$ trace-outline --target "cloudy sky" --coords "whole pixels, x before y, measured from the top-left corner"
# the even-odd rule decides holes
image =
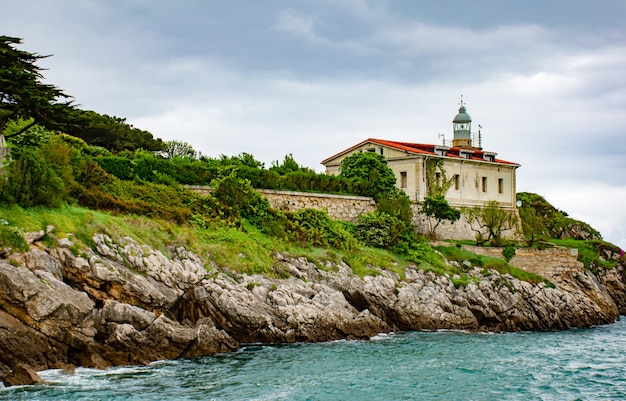
[[[249,152],[267,165],[291,153],[300,164],[322,171],[321,160],[368,137],[425,143],[441,143],[440,134],[451,140],[452,122],[462,93],[474,126],[482,125],[483,147],[503,159],[518,162],[518,190],[539,193],[557,207],[599,229],[606,239],[626,249],[626,2],[622,0],[435,1],[421,0],[261,0],[127,0],[11,0],[0,2],[0,34],[24,38],[23,50],[54,55],[42,62],[47,80],[74,97],[83,108],[121,117],[163,139],[184,140],[209,157]]]

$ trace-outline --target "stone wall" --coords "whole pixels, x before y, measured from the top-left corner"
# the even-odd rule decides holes
[[[376,205],[373,199],[369,197],[325,194],[286,191],[266,190],[257,190],[267,198],[271,206],[276,209],[291,211],[296,211],[309,208],[326,211],[331,218],[353,222],[362,214],[376,210]]]
[[[351,222],[355,222],[358,217],[362,214],[376,210],[376,205],[373,198],[369,197],[301,192],[257,189],[269,202],[271,207],[276,209],[294,212],[303,209],[314,209],[326,211],[331,218]],[[193,186],[189,185],[188,188],[206,196],[211,192],[211,188],[207,186]]]
[[[212,188],[208,186],[196,185],[185,185],[185,187],[196,192],[197,192],[203,196],[206,196],[212,192]]]
[[[538,274],[552,281],[562,281],[572,276],[577,273],[584,273],[584,266],[582,262],[578,261],[578,249],[555,247],[542,250],[530,248],[517,248],[515,254],[509,263],[515,267],[533,273]],[[503,248],[487,247],[463,246],[464,249],[477,254],[503,259],[502,252]]]
[[[435,237],[441,239],[466,240],[475,240],[477,232],[472,230],[472,227],[463,213],[459,220],[452,224],[446,221],[442,221],[435,231]],[[436,220],[428,217],[420,213],[421,208],[421,204],[417,203],[412,203],[413,217],[413,221],[419,233],[426,235],[430,234],[431,228],[436,224]],[[521,225],[511,230],[504,231],[502,235],[504,239],[515,241],[523,240]],[[505,209],[517,216],[519,223],[520,219],[519,212],[517,209]]]

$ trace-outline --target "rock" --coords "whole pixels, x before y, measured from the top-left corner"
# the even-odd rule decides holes
[[[124,323],[130,324],[137,330],[145,330],[149,325],[153,323],[156,318],[155,314],[133,305],[124,304],[113,300],[106,300],[103,307],[98,312],[100,323],[101,325],[107,322]]]
[[[40,231],[32,232],[28,232],[24,234],[24,239],[26,243],[31,244],[42,239],[46,234],[47,233],[43,230],[38,230]]]
[[[35,248],[24,254],[24,263],[31,271],[40,270],[46,271],[52,274],[57,280],[62,280],[62,271],[63,267],[59,261],[48,253],[40,249]]]
[[[314,342],[341,339],[366,339],[381,333],[402,330],[460,329],[501,331],[566,329],[614,322],[626,308],[626,289],[622,267],[600,272],[598,277],[583,271],[561,276],[556,288],[547,288],[543,283],[531,284],[497,272],[484,277],[479,269],[473,271],[480,282],[457,288],[449,277],[408,267],[403,281],[394,273],[378,269],[378,275],[360,278],[344,263],[327,263],[324,270],[304,258],[278,257],[278,269],[290,273],[290,278],[283,279],[241,274],[235,277],[216,271],[209,276],[200,258],[180,247],[172,249],[172,258],[126,237],[117,242],[105,235],[95,235],[95,251],[87,250],[75,256],[69,248],[71,241],[47,249],[36,243],[26,254],[10,256],[18,263],[17,267],[0,260],[0,380],[8,384],[31,383],[37,381],[36,370],[79,366],[102,367],[124,364],[144,364],[155,360],[199,356],[236,350],[240,343],[261,342],[269,343],[304,341]]]
[[[27,366],[26,370],[40,370],[52,368],[63,368],[68,366],[67,355],[68,346],[48,338],[45,335],[4,311],[0,310],[0,375],[4,375],[0,380],[8,385],[21,384],[29,384],[33,382],[24,382],[20,377],[27,377],[22,375],[6,379],[10,372],[23,366]]]
[[[9,374],[5,376],[3,382],[8,386],[33,384],[38,383],[40,379],[38,375],[34,369],[27,365],[19,365],[12,370]]]
[[[73,243],[71,239],[69,238],[60,238],[62,239],[58,239],[57,243],[59,247],[64,248],[71,248],[73,245]]]

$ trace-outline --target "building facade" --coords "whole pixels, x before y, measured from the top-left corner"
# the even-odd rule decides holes
[[[397,184],[413,201],[420,202],[429,194],[429,188],[432,184],[449,186],[444,196],[452,207],[481,206],[494,199],[504,208],[516,209],[516,170],[520,165],[516,163],[496,158],[497,153],[483,150],[479,134],[477,139],[473,137],[471,129],[471,119],[462,101],[459,113],[453,118],[453,130],[454,134],[451,146],[403,142],[369,138],[322,161],[327,174],[339,174],[343,159],[358,152],[374,152],[382,155],[396,176]]]

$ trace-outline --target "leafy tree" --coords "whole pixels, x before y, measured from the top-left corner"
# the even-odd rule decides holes
[[[527,241],[530,246],[543,239],[547,232],[544,220],[538,213],[536,209],[529,207],[525,208],[520,208],[520,214],[523,232]]]
[[[198,153],[189,143],[181,141],[176,140],[172,140],[165,143],[166,147],[165,151],[169,158],[179,157],[186,158],[195,159],[198,157]]]
[[[55,130],[65,130],[73,121],[74,113],[71,97],[55,86],[43,83],[42,68],[36,65],[39,60],[49,57],[17,49],[16,46],[22,43],[21,39],[8,36],[0,36],[0,133],[4,131],[7,124],[10,120],[23,119],[32,119],[30,123],[19,130],[12,133],[6,137],[20,135],[36,124]]]
[[[516,228],[518,223],[518,219],[516,215],[501,208],[497,201],[493,200],[487,203],[483,208],[478,206],[471,208],[466,208],[464,211],[471,228],[476,234],[477,245],[482,245],[490,241],[497,246],[502,245],[503,240],[502,236],[505,231],[511,230]]]
[[[255,159],[253,155],[245,152],[243,152],[236,156],[232,156],[220,155],[220,162],[224,165],[241,165],[257,169],[264,169],[264,163],[259,161]]]
[[[73,112],[75,124],[67,129],[67,133],[82,139],[89,145],[98,146],[117,152],[125,150],[134,151],[140,149],[151,151],[162,151],[166,149],[165,143],[160,139],[155,139],[150,132],[136,128],[126,122],[126,119],[97,113],[93,111],[86,111],[77,109]]]
[[[287,154],[284,158],[282,163],[280,163],[276,160],[272,162],[272,165],[269,170],[277,173],[281,175],[284,175],[291,172],[307,172],[314,173],[311,169],[304,167],[300,166],[294,159],[292,154]]]
[[[5,136],[9,138],[7,142],[12,146],[29,147],[38,147],[49,141],[54,132],[38,124],[33,124],[34,119],[30,119],[26,120],[22,119],[12,120],[6,124],[4,132]],[[17,132],[20,132],[25,135],[12,135]]]
[[[78,151],[63,141],[60,136],[56,136],[39,147],[17,147],[12,154],[12,160],[8,165],[4,174],[6,179],[0,180],[0,201],[7,204],[17,204],[23,207],[41,206],[54,207],[59,206],[66,198],[70,189],[75,182],[73,169],[79,165]]]
[[[375,199],[391,197],[398,193],[395,174],[388,166],[384,157],[374,152],[359,152],[344,158],[342,162],[340,175],[347,178],[362,182],[366,184],[362,195],[375,197]]]
[[[451,207],[443,195],[436,195],[434,196],[426,196],[422,205],[421,213],[436,220],[435,224],[430,223],[430,236],[434,237],[438,226],[445,220],[453,223],[460,219],[461,213],[456,208]]]

